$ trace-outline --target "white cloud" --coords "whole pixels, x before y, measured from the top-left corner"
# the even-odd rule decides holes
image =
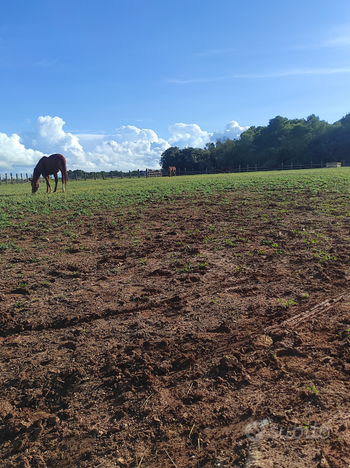
[[[206,143],[225,137],[230,138],[237,138],[241,132],[249,128],[239,126],[237,122],[232,121],[227,124],[224,131],[211,133],[204,131],[196,124],[177,123],[169,127],[170,138],[166,140],[158,137],[157,133],[151,129],[140,129],[134,126],[123,126],[116,129],[115,133],[109,135],[101,134],[74,134],[64,131],[63,127],[65,123],[60,117],[39,116],[34,132],[23,132],[20,136],[15,134],[10,137],[0,132],[0,172],[26,172],[31,173],[39,159],[44,155],[55,153],[61,153],[66,157],[68,169],[80,169],[89,171],[129,170],[151,168],[158,168],[162,152],[171,146],[203,148]]]
[[[68,160],[72,159],[76,164],[85,165],[85,154],[83,148],[80,144],[78,138],[70,133],[66,133],[63,129],[65,122],[60,117],[40,116],[38,119],[35,132],[24,132],[21,136],[21,142],[27,147],[33,147],[39,151],[47,155],[54,153],[62,153]]]
[[[116,133],[111,135],[94,135],[84,134],[76,135],[86,151],[86,157],[88,162],[103,170],[130,170],[150,168],[159,168],[160,155],[171,145],[157,136],[156,132],[150,129],[140,129],[134,126],[123,126],[116,129]]]
[[[99,167],[103,167],[107,170],[113,170],[117,169],[128,170],[132,170],[159,167],[159,163],[161,155],[170,145],[163,140],[154,145],[150,142],[146,140],[126,141],[119,143],[113,139],[102,143],[102,145],[98,146],[91,152],[87,154],[89,160],[94,161]]]
[[[332,47],[346,47],[350,45],[350,36],[348,35],[342,35],[344,36],[339,36],[332,39],[328,41],[327,45],[331,46]]]
[[[29,173],[31,169],[43,155],[40,151],[36,151],[32,149],[26,149],[24,145],[20,141],[19,135],[14,134],[10,137],[3,133],[0,133],[0,172],[4,173],[9,172],[24,171]]]
[[[211,135],[211,141],[215,142],[215,140],[228,138],[229,139],[237,139],[241,133],[249,129],[249,126],[243,127],[240,126],[235,120],[229,122],[226,126],[225,130],[223,132],[219,132],[217,131],[212,134]]]
[[[99,134],[77,134],[75,135],[78,140],[80,145],[83,147],[85,152],[89,152],[93,151],[96,146],[101,144],[106,140],[111,139],[111,135]]]
[[[275,71],[249,73],[235,74],[210,78],[204,79],[206,78],[184,79],[176,79],[168,80],[172,83],[182,85],[198,83],[210,83],[222,81],[230,81],[240,79],[255,79],[278,78],[282,78],[292,76],[317,75],[346,74],[350,74],[350,67],[346,66],[344,67],[313,68],[276,69]],[[342,38],[343,45],[345,45],[346,38]]]
[[[223,132],[217,131],[213,133],[209,133],[201,130],[201,128],[196,124],[190,124],[178,123],[168,128],[172,136],[168,141],[172,146],[187,147],[203,148],[205,144],[211,141],[214,142],[220,139],[226,138],[233,139],[237,139],[241,133],[250,127],[242,127],[235,121],[230,121]]]
[[[203,148],[206,143],[210,141],[210,135],[207,131],[202,131],[200,127],[196,124],[192,124],[176,123],[168,128],[172,136],[168,141],[172,146],[187,147],[198,147]]]
[[[328,31],[323,31],[323,40],[318,40],[317,43],[324,47],[336,48],[340,48],[349,47],[350,43],[349,24],[340,25],[338,24],[336,28],[332,28]]]
[[[50,60],[46,59],[44,59],[40,61],[35,63],[36,66],[46,68],[50,67],[57,64],[58,60],[56,59]]]
[[[140,129],[136,127],[132,126],[123,126],[116,129],[116,133],[114,136],[114,140],[120,142],[131,141],[129,142],[142,141],[147,141],[153,143],[158,141],[158,136],[153,130],[149,129]]]

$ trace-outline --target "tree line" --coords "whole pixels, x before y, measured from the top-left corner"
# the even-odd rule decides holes
[[[144,171],[132,170],[134,171],[100,171],[88,172],[78,169],[73,170],[68,170],[68,175],[69,179],[97,179],[112,178],[116,177],[120,178],[133,177],[137,177],[140,175],[144,175]]]
[[[187,170],[203,171],[218,168],[234,168],[240,165],[262,165],[272,168],[284,165],[310,164],[310,160],[316,164],[337,161],[342,161],[350,157],[350,113],[333,124],[329,124],[313,114],[305,119],[289,119],[279,116],[270,120],[267,126],[254,126],[243,132],[237,140],[223,139],[213,142],[207,143],[204,149],[191,147],[182,149],[176,147],[172,147],[163,152],[161,158],[161,165],[164,172],[170,166],[175,166],[182,171]]]

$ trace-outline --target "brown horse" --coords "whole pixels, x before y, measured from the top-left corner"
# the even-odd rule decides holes
[[[169,177],[174,176],[176,176],[176,167],[172,166],[169,166],[168,169]]]
[[[65,158],[60,154],[54,154],[48,157],[45,156],[41,158],[34,169],[33,176],[30,180],[31,181],[32,191],[33,195],[38,190],[39,186],[39,180],[41,175],[45,178],[47,186],[47,193],[50,193],[52,191],[50,183],[50,175],[54,175],[55,181],[55,187],[54,192],[58,191],[57,190],[58,180],[57,172],[61,170],[62,180],[62,191],[64,192],[68,180],[68,176]]]

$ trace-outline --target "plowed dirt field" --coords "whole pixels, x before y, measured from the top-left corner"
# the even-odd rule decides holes
[[[331,185],[314,191],[305,188],[223,189],[206,194],[195,192],[118,208],[112,206],[86,214],[55,210],[54,215],[22,212],[0,231],[0,465],[5,468],[165,467],[331,467],[348,468],[350,463],[350,348],[350,295],[349,280],[350,242],[349,191],[333,190]],[[47,196],[64,200],[75,182],[69,182],[67,193]]]

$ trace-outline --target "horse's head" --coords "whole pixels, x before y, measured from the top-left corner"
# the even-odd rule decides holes
[[[33,178],[29,178],[30,183],[31,181],[32,190],[32,194],[36,193],[39,187],[39,182],[35,182]]]

